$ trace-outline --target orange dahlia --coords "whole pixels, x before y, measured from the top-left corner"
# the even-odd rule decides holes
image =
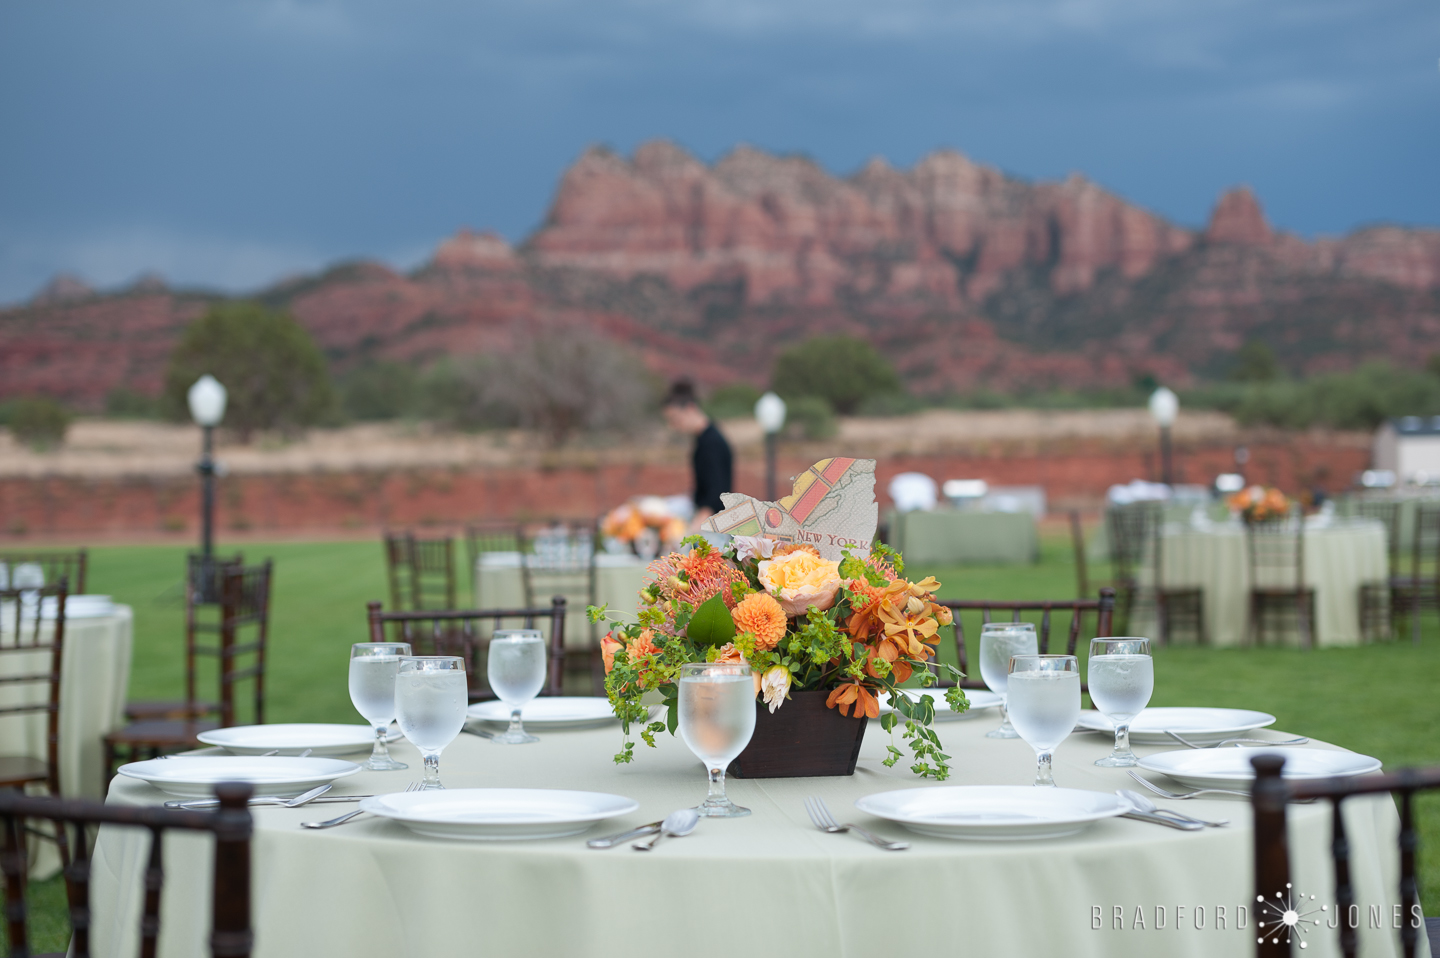
[[[774,649],[786,632],[787,617],[779,602],[766,592],[757,592],[749,595],[736,604],[731,614],[737,630],[751,633],[755,638],[755,649],[765,651]]]

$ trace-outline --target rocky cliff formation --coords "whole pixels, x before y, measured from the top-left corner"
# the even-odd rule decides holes
[[[1295,372],[1348,367],[1369,356],[1415,365],[1440,348],[1440,231],[1380,226],[1313,243],[1274,229],[1247,187],[1223,195],[1202,232],[1178,227],[1075,174],[1061,182],[1025,182],[945,150],[904,171],[875,159],[850,177],[835,177],[804,157],[771,155],[743,145],[709,167],[671,143],[646,143],[628,159],[601,148],[588,151],[565,173],[543,226],[516,249],[495,234],[464,231],[441,244],[430,262],[408,276],[377,263],[350,263],[263,291],[259,298],[294,312],[341,367],[366,356],[430,360],[507,348],[517,336],[587,324],[635,347],[662,376],[684,371],[710,384],[741,378],[763,383],[775,350],[811,334],[839,331],[867,337],[892,356],[914,390],[937,393],[996,388],[1116,386],[1146,373],[1173,382],[1224,374],[1231,353],[1250,337],[1267,340]],[[24,306],[0,310],[0,396],[46,391],[94,408],[112,388],[158,390],[165,356],[178,333],[212,298],[167,290],[153,277],[119,294],[101,295],[65,276]]]

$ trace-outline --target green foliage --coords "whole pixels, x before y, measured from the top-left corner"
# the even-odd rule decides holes
[[[689,621],[686,631],[686,637],[693,643],[699,646],[719,646],[729,641],[735,636],[736,626],[721,596],[717,594],[709,598],[696,609]]]
[[[367,360],[351,370],[340,379],[339,388],[344,413],[350,418],[364,421],[397,419],[417,412],[420,398],[420,376],[412,364],[379,360]]]
[[[224,423],[246,440],[257,430],[279,430],[287,433],[321,423],[334,414],[335,397],[323,356],[307,332],[290,316],[270,310],[257,302],[239,301],[217,304],[187,328],[170,357],[163,395],[165,410],[174,420],[188,420],[187,393],[195,381],[208,372],[227,388],[228,400]]]
[[[160,404],[158,398],[124,387],[118,387],[106,395],[106,415],[119,419],[151,419],[158,418],[160,414]]]
[[[1352,372],[1326,374],[1299,381],[1284,379],[1268,382],[1216,386],[1193,391],[1182,396],[1182,405],[1218,408],[1231,414],[1243,425],[1269,425],[1291,429],[1302,429],[1317,426],[1363,430],[1373,429],[1386,419],[1405,415],[1430,416],[1440,414],[1440,378],[1417,370],[1398,369],[1382,361],[1368,362]]]
[[[706,413],[714,419],[753,418],[755,404],[762,395],[761,390],[748,382],[735,382],[716,388],[703,404]]]
[[[872,397],[902,392],[901,383],[891,364],[869,342],[853,337],[841,335],[814,337],[781,353],[776,360],[772,376],[773,389],[788,401],[801,397],[819,397],[842,415],[856,414],[862,402]]]
[[[1281,378],[1284,373],[1272,349],[1262,341],[1253,339],[1246,342],[1236,354],[1236,362],[1228,377],[1235,382],[1258,383],[1272,382]]]
[[[49,397],[25,397],[9,403],[5,418],[16,440],[37,450],[47,450],[62,444],[73,417],[67,409]]]
[[[832,437],[838,432],[838,423],[830,405],[825,399],[815,396],[800,396],[787,402],[787,408],[785,432],[796,438],[807,440],[824,440]]]

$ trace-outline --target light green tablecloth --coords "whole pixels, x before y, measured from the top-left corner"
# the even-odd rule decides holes
[[[1193,800],[1179,806],[1196,816],[1231,819],[1233,825],[1190,834],[1132,820],[1110,819],[1070,838],[1025,842],[967,842],[924,837],[858,813],[852,803],[863,795],[896,788],[930,787],[904,769],[881,766],[887,735],[871,722],[854,777],[730,781],[729,795],[755,813],[740,820],[703,820],[692,837],[664,841],[653,853],[587,849],[584,839],[662,817],[704,797],[704,771],[680,740],[661,734],[657,751],[639,745],[633,765],[613,766],[619,728],[547,733],[533,746],[507,747],[463,734],[444,752],[440,772],[447,785],[570,788],[619,793],[640,801],[639,811],[575,837],[545,841],[467,843],[417,837],[396,823],[367,817],[327,831],[302,830],[298,823],[339,815],[346,805],[254,809],[253,882],[257,958],[333,955],[349,958],[499,958],[812,956],[862,958],[891,954],[1009,958],[1153,958],[1157,955],[1231,957],[1252,954],[1254,934],[1250,812],[1246,799]],[[144,887],[140,879],[148,837],[106,827],[94,852],[94,953],[109,958],[131,955]],[[168,837],[161,955],[201,956],[209,918],[209,839]],[[1034,753],[1023,741],[985,739],[999,717],[992,711],[937,727],[957,770],[952,784],[1029,784],[1034,774]],[[1359,903],[1389,912],[1396,882],[1398,816],[1388,796],[1346,803]],[[1290,838],[1296,889],[1331,898],[1328,806],[1292,807]],[[1108,736],[1081,732],[1058,747],[1054,775],[1061,786],[1105,791],[1134,785],[1123,771],[1092,766],[1109,748]],[[808,821],[802,802],[809,795],[821,796],[841,821],[856,821],[913,845],[901,854],[879,850],[852,836],[821,834]],[[418,776],[419,756],[407,743],[391,748],[410,770],[356,775],[337,784],[339,795],[400,790]],[[116,777],[111,802],[156,804],[166,797],[144,784]],[[1361,930],[1365,955],[1394,956],[1394,932]],[[1331,933],[1311,934],[1307,954],[1336,955]],[[1226,907],[1227,930],[1214,927],[1218,906]],[[1124,929],[1110,927],[1115,907],[1123,909]],[[1206,928],[1193,927],[1196,907],[1205,909]],[[1132,928],[1135,909],[1143,909],[1146,929]],[[1241,907],[1249,909],[1246,929],[1234,928]]]
[[[890,544],[902,553],[908,567],[922,573],[926,567],[965,564],[1023,564],[1039,561],[1039,546],[1035,518],[1028,513],[974,512],[955,510],[935,510],[888,514]]]
[[[478,608],[522,608],[526,599],[519,552],[493,552],[480,554],[475,571]],[[601,554],[596,557],[595,583],[597,604],[606,605],[612,611],[634,614],[638,607],[638,593],[643,584],[647,563],[634,556]],[[567,649],[588,647],[591,626],[585,613],[584,599],[569,597],[571,601],[565,629]],[[549,608],[549,596],[536,596],[537,606]],[[548,620],[537,625],[548,636]],[[623,621],[634,621],[628,615]]]
[[[1342,521],[1328,528],[1306,529],[1304,567],[1306,583],[1316,591],[1314,637],[1316,646],[1360,644],[1359,591],[1362,583],[1387,579],[1386,537],[1383,525],[1373,520]],[[1242,645],[1246,636],[1250,584],[1246,537],[1243,527],[1237,524],[1201,531],[1182,527],[1167,529],[1162,535],[1164,585],[1171,587],[1202,587],[1207,642],[1218,646]],[[1141,602],[1132,618],[1131,631],[1139,635],[1157,635],[1153,604]],[[1153,562],[1140,572],[1142,588],[1153,584]],[[1293,630],[1288,639],[1297,640]]]
[[[62,664],[59,734],[60,785],[63,796],[102,800],[105,794],[105,775],[102,737],[122,724],[131,663],[133,616],[131,607],[119,605],[112,615],[67,620]],[[0,716],[0,755],[47,759],[47,716],[43,713]],[[8,652],[0,656],[0,676],[49,673],[51,652]],[[31,877],[39,880],[59,870],[60,862],[53,842],[31,841]],[[19,686],[0,684],[0,706],[46,702],[49,687],[39,684]],[[0,643],[13,644],[13,619],[7,618],[11,628],[0,630]],[[42,642],[53,636],[52,626],[42,623]],[[44,794],[43,787],[31,790]]]

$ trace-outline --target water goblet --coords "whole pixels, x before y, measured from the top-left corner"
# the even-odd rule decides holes
[[[1015,622],[990,622],[982,627],[980,642],[980,665],[982,678],[988,688],[1002,698],[1001,707],[1002,723],[1000,727],[987,733],[987,737],[1009,739],[1018,738],[1008,714],[1007,693],[1009,662],[1013,655],[1038,654],[1038,640],[1033,623]]]
[[[424,759],[424,775],[421,790],[443,789],[438,772],[440,754],[459,734],[464,724],[468,693],[464,659],[452,656],[415,656],[402,659],[395,681],[395,704],[397,721],[406,738],[419,749]]]
[[[755,693],[750,665],[743,663],[689,663],[681,666],[679,685],[679,730],[682,738],[693,753],[705,763],[709,780],[709,791],[706,799],[696,810],[703,817],[739,817],[751,814],[751,810],[734,804],[727,798],[725,790],[725,770],[744,749],[753,735],[756,718]]]
[[[353,643],[349,667],[349,690],[352,704],[375,730],[376,738],[370,758],[361,767],[371,770],[398,770],[408,768],[407,764],[396,761],[390,756],[386,739],[390,724],[395,718],[395,682],[402,658],[412,655],[411,645],[401,642]]]
[[[488,650],[488,682],[500,701],[510,709],[510,721],[507,730],[494,736],[491,741],[498,744],[521,744],[537,742],[539,738],[524,731],[522,720],[522,709],[543,688],[546,677],[546,651],[543,638],[539,630],[498,630],[493,633]]]
[[[1037,757],[1037,773],[1034,785],[1054,787],[1052,768],[1053,750],[1071,734],[1080,713],[1080,674],[1077,657],[1069,655],[1027,655],[1014,655],[1010,661],[1007,693],[1011,720],[1020,737],[1035,750]]]
[[[1130,767],[1138,764],[1138,759],[1130,748],[1129,731],[1131,722],[1147,706],[1153,692],[1154,674],[1149,639],[1138,637],[1092,639],[1087,666],[1089,692],[1096,709],[1115,725],[1115,743],[1111,754],[1098,760],[1093,764],[1103,767]]]

